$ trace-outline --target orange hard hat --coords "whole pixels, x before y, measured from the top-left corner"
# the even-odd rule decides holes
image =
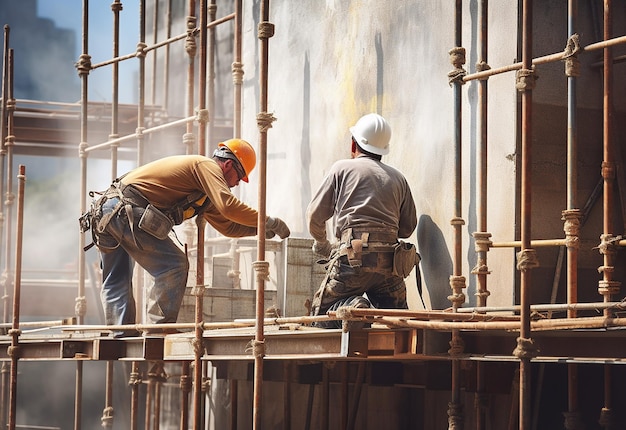
[[[234,159],[239,162],[240,165],[243,169],[245,175],[242,179],[243,181],[248,182],[248,176],[252,171],[256,164],[256,154],[253,147],[246,141],[242,139],[234,138],[218,143],[218,149],[215,154],[220,157]],[[228,151],[225,150],[226,147]]]

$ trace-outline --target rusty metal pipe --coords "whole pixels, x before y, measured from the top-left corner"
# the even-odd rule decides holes
[[[200,0],[199,12],[200,16],[199,66],[198,77],[198,112],[199,110],[197,153],[201,155],[206,155],[206,124],[208,120],[208,115],[206,111],[207,60],[207,32],[206,25],[208,13],[207,8],[207,0]],[[196,285],[195,312],[195,341],[201,343],[203,332],[201,325],[203,318],[204,276],[204,266],[205,252],[204,239],[205,221],[203,217],[196,217],[197,233]],[[203,423],[202,405],[204,399],[202,389],[202,350],[197,348],[194,355],[193,394],[193,426],[194,430],[201,430]]]
[[[163,75],[163,106],[165,107],[169,106],[169,93],[170,71],[170,50],[171,46],[169,43],[165,45],[165,51],[163,55]],[[166,39],[169,39],[171,37],[172,27],[172,0],[167,0],[166,23]]]
[[[467,75],[462,78],[466,82],[473,80],[478,80],[505,73],[518,70],[522,68],[523,64],[522,62],[517,62],[511,64]],[[626,43],[626,36],[621,36],[594,43],[581,48],[583,52],[590,52]],[[532,59],[532,65],[539,65],[551,63],[564,60],[564,52],[559,52]],[[599,66],[604,63],[595,63],[591,66]]]
[[[478,200],[478,233],[474,233],[474,237],[490,237],[483,233],[488,231],[487,221],[488,169],[488,80],[484,79],[479,81],[478,90],[479,118],[480,140],[478,148],[479,179],[478,190],[479,195]],[[487,264],[487,249],[477,247],[477,260],[476,267],[473,271],[477,276],[477,289],[476,293],[478,306],[487,306],[487,298],[490,294],[487,288],[487,276],[489,272]],[[480,5],[480,33],[479,37],[480,41],[479,64],[488,65],[488,0],[481,0]],[[477,417],[478,421],[482,421],[481,417]]]
[[[150,104],[154,106],[156,103],[157,63],[158,57],[156,48],[152,54],[152,70],[150,82],[150,88],[151,92],[150,96]],[[159,7],[160,1],[154,2],[154,7],[152,17],[152,27],[153,45],[157,44],[158,38],[158,20],[160,15],[160,11]]]
[[[531,305],[531,311],[543,312],[547,311],[590,310],[601,310],[607,307],[613,307],[620,310],[624,310],[624,302],[590,302],[586,303],[549,304],[535,304]],[[485,307],[465,307],[458,310],[457,313],[469,313],[478,312],[482,313],[495,312],[519,312],[521,306],[489,306]]]
[[[531,280],[534,252],[531,248],[531,234],[532,166],[532,83],[529,83],[522,92],[521,113],[522,130],[521,137],[522,154],[521,169],[521,232],[522,252],[526,253],[527,263],[520,262],[520,297],[521,315],[520,338],[531,341],[530,298]],[[522,356],[520,360],[520,369],[519,430],[526,430],[530,428],[531,421],[530,408],[531,392],[530,388],[531,368],[530,357]],[[530,80],[534,79],[532,72],[532,0],[524,0],[522,12],[522,57],[523,69],[530,73]]]
[[[188,418],[189,404],[189,394],[191,390],[190,365],[190,361],[183,361],[181,364],[181,375],[180,379],[181,399],[180,429],[181,430],[187,430],[188,428],[189,416]]]
[[[453,85],[454,108],[453,115],[455,136],[454,141],[455,163],[455,212],[451,223],[454,229],[453,275],[449,278],[452,292],[450,298],[454,312],[461,307],[465,300],[463,290],[465,286],[465,279],[462,275],[462,228],[465,223],[462,217],[462,89],[463,81],[456,80]],[[458,427],[463,421],[461,410],[461,396],[460,361],[455,359],[451,364],[452,369],[451,378],[451,400],[449,404],[448,415],[449,428],[453,429]],[[465,62],[465,52],[462,46],[462,0],[455,0],[455,50],[462,54],[452,58],[455,71],[465,73],[463,66]],[[453,330],[451,334],[451,347],[449,353],[453,356],[462,350],[462,343],[458,331]]]
[[[138,93],[137,116],[137,140],[136,144],[137,150],[137,157],[136,161],[138,166],[144,165],[144,138],[143,131],[145,127],[145,101],[146,85],[145,81],[146,75],[146,69],[145,52],[138,48]],[[139,40],[138,45],[141,47],[145,46],[146,34],[146,0],[140,0],[139,27]]]
[[[573,245],[578,243],[581,214],[578,208],[578,189],[577,184],[578,166],[577,97],[576,85],[578,80],[574,72],[567,75],[568,93],[567,146],[567,211],[562,212],[565,221],[564,230],[569,239],[567,243],[567,304],[573,304],[578,302],[578,246]],[[578,412],[578,367],[574,364],[568,364],[568,412],[572,417],[576,417]],[[572,37],[576,32],[578,13],[578,0],[568,0],[568,37]],[[568,309],[568,318],[576,318],[577,314],[576,309]],[[577,57],[572,60],[577,61]]]
[[[115,62],[112,66],[112,91],[111,114],[111,133],[108,139],[115,139],[119,137],[118,131],[119,119],[119,64]],[[120,0],[117,0],[110,5],[113,13],[113,56],[117,57],[119,53],[120,23],[120,13],[122,6]],[[118,144],[111,144],[111,180],[117,179],[118,174]]]
[[[185,118],[180,119],[163,124],[148,128],[145,128],[138,132],[127,135],[114,139],[109,140],[106,142],[91,146],[89,148],[85,148],[84,152],[86,153],[124,142],[143,137],[147,135],[188,123],[188,127],[192,127],[193,122],[197,120],[197,118],[194,114]]]
[[[131,430],[138,430],[139,410],[139,390],[141,383],[141,376],[139,372],[139,364],[137,361],[133,361],[131,367],[131,372],[129,376],[129,385],[131,388],[130,426]]]
[[[256,273],[256,306],[255,313],[256,317],[254,347],[253,425],[253,429],[258,430],[262,429],[262,397],[264,362],[263,364],[265,339],[264,332],[265,280],[269,271],[268,264],[265,260],[266,191],[267,171],[267,131],[271,125],[267,111],[268,101],[269,38],[273,36],[274,30],[273,24],[269,22],[269,0],[262,0],[260,7],[258,37],[260,41],[259,52],[259,113],[257,117],[257,121],[259,128],[259,163],[258,212],[257,229],[258,237],[257,260],[253,263]]]
[[[5,298],[2,302],[3,312],[3,321],[8,323],[9,319],[8,301],[5,297],[9,297],[9,272],[10,239],[11,235],[8,226],[11,214],[7,209],[6,216],[4,210],[8,208],[8,201],[5,209],[4,189],[5,191],[5,175],[10,169],[11,163],[6,163],[8,150],[5,145],[7,120],[7,101],[9,81],[8,73],[9,65],[9,44],[10,28],[5,24],[3,36],[3,57],[2,80],[2,92],[0,124],[0,247],[6,250],[0,258],[0,270],[2,282],[2,291]],[[7,422],[7,404],[9,385],[9,373],[7,369],[7,364],[3,362],[1,374],[0,399],[0,426],[4,428]],[[5,218],[7,231],[5,236]],[[8,197],[8,191],[6,195]]]
[[[162,389],[163,383],[159,380],[155,381],[154,400],[154,412],[152,424],[153,424],[153,430],[159,430],[160,428],[161,405]]]
[[[615,151],[613,140],[613,123],[612,119],[613,107],[613,74],[612,47],[607,45],[604,49],[603,54],[604,65],[603,70],[603,152],[602,175],[604,181],[603,196],[603,238],[612,238],[614,227],[614,219],[613,215],[615,174],[616,168],[614,159]],[[600,282],[598,290],[603,296],[605,302],[610,302],[612,294],[619,293],[620,282],[613,279],[613,275],[615,251],[614,247],[608,247],[602,251],[603,257],[603,266],[601,270],[604,278]],[[603,17],[603,41],[611,40],[613,30],[612,15],[612,0],[604,0]],[[602,412],[605,416],[612,407],[612,399],[611,392],[612,388],[611,371],[610,367],[605,365],[604,406]],[[600,423],[607,428],[611,428],[610,419]],[[606,308],[604,312],[605,317],[611,317],[611,311]]]
[[[205,106],[208,111],[206,120],[209,122],[204,126],[207,128],[204,143],[205,153],[212,154],[217,147],[217,143],[214,141],[215,129],[214,125],[215,115],[215,63],[216,41],[216,31],[214,26],[205,30],[207,40],[205,65],[206,69],[205,74],[205,83],[204,92],[206,95],[206,101]],[[208,10],[208,21],[215,21],[217,10],[216,0],[211,0]]]
[[[153,428],[151,424],[152,424],[155,391],[155,379],[153,375],[149,371],[148,376],[145,400],[144,429],[145,430],[149,430]]]
[[[242,106],[242,87],[244,70],[243,72],[242,53],[242,0],[235,0],[234,46],[234,60],[232,64],[232,70],[234,89],[234,101],[233,124],[233,137],[237,138],[241,138]]]
[[[101,419],[102,427],[105,429],[113,429],[113,419],[114,415],[113,402],[113,388],[114,366],[114,361],[106,361],[105,388],[105,407],[103,411],[103,415]]]
[[[92,69],[100,68],[114,63],[118,63],[123,61],[128,60],[142,56],[151,51],[184,39],[189,37],[190,33],[194,37],[201,30],[194,27],[187,31],[176,36],[168,38],[168,39],[152,45],[144,45],[140,51],[109,59],[105,61],[93,64]],[[235,14],[232,13],[209,23],[204,27],[208,29],[229,21],[235,19]]]
[[[612,239],[614,234],[615,222],[613,214],[616,170],[615,155],[615,149],[613,139],[612,115],[613,107],[613,76],[612,47],[606,46],[603,53],[604,66],[603,71],[603,152],[602,173],[603,181],[603,239]],[[613,280],[615,249],[610,246],[600,250],[603,255],[603,266],[599,269],[603,275],[603,279],[600,283],[598,289],[605,301],[610,301],[612,295],[618,293],[620,282]],[[604,0],[604,40],[610,40],[612,33],[611,0]]]
[[[88,77],[90,70],[90,57],[88,53],[89,15],[89,0],[83,0],[82,13],[82,53],[77,64],[78,73],[81,80],[80,141],[79,146],[79,156],[81,164],[80,203],[80,214],[85,213],[86,209],[87,185],[87,154],[84,150],[88,145]],[[85,233],[79,233],[78,277],[77,304],[83,303],[74,307],[78,323],[82,324],[86,313],[85,286],[85,254],[83,250],[85,246]],[[75,389],[74,430],[80,430],[82,417],[82,392],[83,370],[82,362],[78,361],[76,365]]]
[[[24,165],[20,165],[18,173],[18,196],[16,218],[16,239],[15,280],[13,295],[13,310],[12,319],[13,323],[12,328],[9,332],[11,336],[11,346],[8,353],[11,357],[10,380],[10,389],[9,402],[10,406],[9,415],[9,422],[8,429],[13,430],[16,428],[17,388],[17,384],[19,352],[19,344],[20,326],[19,326],[21,287],[21,271],[22,255],[24,204],[24,191],[26,178]]]
[[[196,115],[194,113],[195,99],[194,85],[195,81],[195,58],[197,47],[194,32],[196,23],[195,8],[195,0],[189,0],[188,5],[188,14],[186,20],[187,29],[186,34],[186,40],[185,44],[188,62],[187,67],[186,97],[187,103],[186,109],[187,117],[192,117]],[[183,143],[185,144],[187,153],[191,155],[194,151],[194,144],[193,123],[187,123],[186,132],[183,138]]]
[[[5,202],[3,197],[6,169],[8,168],[5,162],[7,153],[5,146],[5,138],[7,134],[6,130],[7,120],[7,103],[8,81],[7,73],[9,49],[10,27],[5,24],[4,29],[3,38],[2,85],[0,105],[0,248],[4,246],[5,233],[4,230],[4,212]],[[0,273],[5,273],[6,267],[5,262],[7,253],[3,253],[3,256],[0,256]],[[5,309],[3,321],[8,321],[8,316]],[[5,289],[4,294],[6,297],[6,286],[3,281],[3,286]],[[7,241],[10,236],[6,234]]]

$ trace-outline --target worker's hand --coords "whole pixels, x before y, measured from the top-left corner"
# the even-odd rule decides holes
[[[268,217],[266,223],[266,233],[265,235],[267,239],[270,239],[277,235],[282,239],[284,239],[290,235],[290,230],[284,221],[279,218],[275,217]]]
[[[316,239],[313,243],[312,250],[314,253],[324,258],[329,258],[330,255],[332,251],[332,247],[331,243],[327,240],[321,241],[316,241]]]

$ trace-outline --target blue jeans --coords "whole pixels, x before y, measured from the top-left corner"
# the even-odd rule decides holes
[[[161,240],[140,229],[137,225],[145,209],[133,206],[132,213],[133,228],[131,232],[129,218],[123,206],[111,219],[103,232],[97,234],[97,243],[100,251],[103,280],[101,296],[105,315],[106,324],[136,324],[136,306],[133,294],[132,283],[133,270],[135,261],[155,279],[150,292],[150,305],[148,312],[151,323],[172,323],[176,322],[185,291],[188,274],[189,264],[186,254],[168,237]],[[102,215],[110,214],[119,202],[119,198],[109,198],[102,206]]]

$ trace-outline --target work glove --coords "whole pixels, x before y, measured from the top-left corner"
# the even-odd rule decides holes
[[[331,243],[327,240],[319,241],[315,240],[313,243],[312,250],[317,255],[327,259],[330,255],[332,251],[332,247]]]
[[[290,235],[290,230],[284,221],[279,218],[275,217],[268,217],[266,223],[266,230],[265,235],[266,239],[270,239],[277,235],[282,239],[284,239]]]

